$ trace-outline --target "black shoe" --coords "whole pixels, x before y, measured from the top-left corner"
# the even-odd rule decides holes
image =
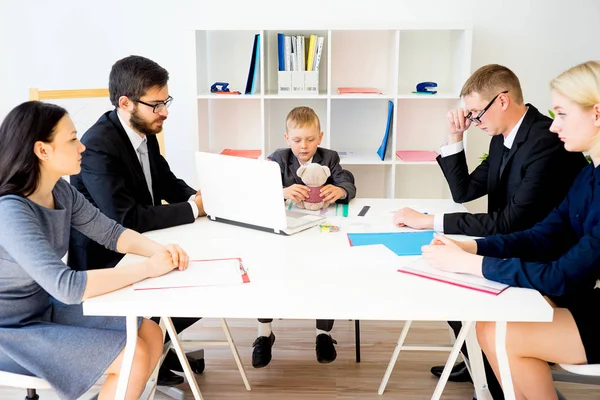
[[[180,376],[175,374],[168,369],[161,366],[158,373],[157,382],[157,386],[174,386],[184,383],[184,378]]]
[[[316,338],[316,353],[317,359],[319,363],[329,363],[335,360],[337,356],[337,353],[333,344],[337,344],[337,341],[332,338],[329,334],[319,334]]]
[[[260,336],[253,342],[252,364],[254,368],[262,368],[266,366],[270,363],[272,356],[272,347],[275,341],[275,335],[271,332],[269,337],[264,336]]]
[[[449,376],[448,380],[454,382],[472,382],[471,378],[465,363],[463,362],[457,364],[453,367]],[[434,376],[439,377],[443,374],[444,366],[433,366],[430,371]]]
[[[183,372],[181,364],[176,354],[172,349],[167,354],[165,358],[161,367],[164,367],[173,371],[179,372]],[[200,374],[204,371],[205,367],[205,362],[203,358],[197,359],[186,355],[187,359],[192,371],[196,374]]]

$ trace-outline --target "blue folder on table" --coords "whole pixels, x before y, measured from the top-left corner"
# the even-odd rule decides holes
[[[348,236],[351,246],[359,246],[380,244],[384,245],[399,256],[405,256],[422,255],[421,247],[430,243],[433,239],[434,231],[409,232],[370,233],[349,233]]]

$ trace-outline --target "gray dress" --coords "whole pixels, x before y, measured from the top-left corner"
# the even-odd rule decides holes
[[[33,375],[47,380],[63,399],[76,399],[88,390],[98,379],[124,348],[126,338],[124,317],[97,317],[83,316],[81,303],[87,280],[87,272],[72,270],[61,261],[68,248],[70,227],[75,228],[87,236],[112,250],[116,249],[117,240],[125,228],[103,215],[66,181],[60,179],[53,191],[56,209],[47,209],[25,198],[14,195],[0,196],[0,370],[17,373]]]

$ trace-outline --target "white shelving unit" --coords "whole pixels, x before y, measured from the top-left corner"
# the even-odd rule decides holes
[[[471,71],[472,29],[465,26],[430,26],[419,28],[412,26],[407,28],[360,30],[204,30],[195,32],[198,126],[199,150],[219,153],[225,148],[242,149],[260,149],[263,158],[278,148],[287,146],[283,137],[287,112],[297,106],[310,106],[318,115],[325,135],[321,146],[348,153],[341,158],[343,166],[355,175],[359,197],[449,198],[447,185],[436,162],[404,162],[395,155],[397,150],[438,150],[447,137],[446,115],[449,110],[460,106],[459,91]],[[278,68],[277,33],[308,36],[314,34],[325,37],[319,72],[319,93],[313,96],[277,95],[277,76]],[[261,34],[260,59],[254,95],[217,95],[209,93],[213,82],[229,82],[229,88],[244,93],[255,34]],[[381,161],[376,153],[385,133],[389,100],[394,104],[393,120],[385,160]],[[382,91],[383,95],[338,95],[337,87],[375,87]],[[417,83],[425,81],[438,82],[436,95],[413,94]]]

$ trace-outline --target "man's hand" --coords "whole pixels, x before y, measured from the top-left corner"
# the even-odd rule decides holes
[[[451,144],[459,142],[463,140],[463,132],[467,130],[471,126],[471,121],[465,117],[469,114],[469,110],[466,108],[460,108],[453,110],[449,111],[447,115],[448,125],[450,135],[449,136],[448,144]]]
[[[404,227],[405,226],[416,229],[433,229],[434,220],[434,216],[425,214],[418,212],[413,209],[404,207],[400,209],[395,212],[393,217],[393,221],[396,226]]]
[[[346,193],[342,188],[330,184],[321,188],[320,193],[321,198],[325,203],[327,205],[331,204],[344,197]]]
[[[296,184],[295,184],[283,189],[284,197],[285,199],[290,200],[295,203],[298,203],[308,198],[310,190],[307,186]]]
[[[198,208],[198,215],[199,217],[207,215],[206,214],[206,213],[203,206],[203,202],[202,197],[199,190],[194,198],[194,201],[196,204]]]

